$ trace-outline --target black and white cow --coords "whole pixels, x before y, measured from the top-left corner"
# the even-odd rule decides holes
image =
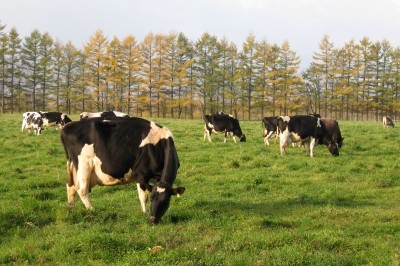
[[[91,209],[92,205],[89,198],[89,193],[95,185],[113,185],[136,182],[142,211],[146,211],[147,196],[151,193],[150,223],[157,223],[168,209],[171,195],[180,195],[185,191],[184,187],[172,188],[179,166],[179,160],[171,132],[166,128],[149,121],[139,118],[112,117],[107,119],[99,118],[85,119],[69,123],[62,129],[61,138],[67,157],[67,163],[68,181],[67,186],[68,202],[70,207],[74,207],[74,198],[77,191],[86,208]],[[157,182],[153,187],[149,184],[151,178]]]
[[[342,137],[338,122],[336,120],[328,118],[322,118],[321,121],[322,126],[325,127],[330,139],[335,143],[337,143],[338,147],[340,148],[342,147],[344,138]],[[320,139],[319,142],[319,144],[324,144],[322,140],[324,139]]]
[[[105,111],[101,112],[82,112],[80,115],[80,119],[88,118],[101,117],[129,117],[129,115],[125,113],[116,111]]]
[[[238,120],[231,115],[226,114],[222,113],[218,113],[216,114],[209,114],[204,116],[205,125],[204,126],[204,140],[208,138],[209,142],[211,142],[211,136],[210,138],[212,132],[221,133],[225,134],[224,144],[226,141],[228,134],[230,134],[236,144],[235,136],[239,138],[240,142],[245,142],[246,140],[245,134],[243,134]]]
[[[43,126],[46,127],[55,125],[59,127],[60,128],[64,126],[68,123],[72,121],[65,113],[57,112],[44,112],[40,111],[39,113],[41,114],[43,121]]]
[[[277,135],[277,116],[273,117],[264,117],[262,121],[263,125],[263,130],[264,144],[268,146],[269,146],[269,143],[268,139],[275,135],[276,139],[275,137],[275,142],[276,144]]]
[[[339,151],[338,144],[332,140],[325,126],[321,121],[321,119],[313,116],[305,115],[298,115],[294,116],[282,116],[278,117],[277,122],[280,138],[280,152],[282,156],[286,153],[286,149],[289,144],[293,142],[300,142],[304,143],[307,151],[313,158],[313,149],[316,144],[321,143],[325,144],[328,148],[332,155],[337,156],[339,155]]]
[[[25,129],[34,129],[35,133],[35,135],[40,135],[40,134],[43,129],[43,120],[41,115],[39,112],[29,111],[31,112],[27,112],[23,113],[23,117],[21,131],[22,131]]]
[[[390,126],[394,128],[394,124],[392,118],[388,116],[383,116],[383,124],[384,128],[388,128],[386,127]]]

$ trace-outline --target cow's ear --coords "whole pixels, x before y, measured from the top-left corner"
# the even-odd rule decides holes
[[[177,195],[177,197],[178,197],[184,193],[185,189],[185,187],[176,187],[178,188],[174,188],[173,191],[172,195]]]

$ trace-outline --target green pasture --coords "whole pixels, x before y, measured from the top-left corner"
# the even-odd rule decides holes
[[[382,123],[339,121],[344,141],[339,157],[332,157],[325,146],[316,146],[313,158],[307,157],[303,148],[289,147],[286,156],[280,156],[278,144],[264,147],[260,121],[240,121],[247,143],[234,143],[231,138],[224,144],[222,135],[212,135],[213,143],[203,140],[203,121],[196,120],[153,119],[173,132],[181,165],[175,185],[187,187],[181,198],[173,198],[169,209],[160,224],[152,227],[148,222],[148,214],[142,215],[135,185],[93,188],[91,195],[94,211],[86,211],[78,196],[76,207],[70,211],[67,207],[65,154],[60,141],[60,131],[48,127],[40,136],[21,131],[21,115],[0,115],[0,265],[258,265],[400,265],[400,127],[384,129]]]

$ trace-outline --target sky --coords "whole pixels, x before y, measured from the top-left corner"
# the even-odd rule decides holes
[[[97,30],[101,30],[110,39],[116,36],[121,39],[129,35],[134,35],[139,43],[148,34],[182,32],[192,41],[196,41],[206,32],[220,39],[225,38],[237,45],[240,50],[247,37],[252,34],[258,42],[263,40],[280,45],[286,40],[302,61],[301,68],[305,69],[311,61],[313,53],[318,51],[322,39],[326,34],[337,49],[352,39],[357,42],[367,36],[373,42],[388,40],[393,47],[400,47],[400,0],[206,0],[0,0],[0,25],[6,25],[6,33],[14,26],[22,38],[29,36],[32,31],[36,29],[43,33],[47,32],[55,39],[65,43],[71,41],[77,48],[81,48]]]

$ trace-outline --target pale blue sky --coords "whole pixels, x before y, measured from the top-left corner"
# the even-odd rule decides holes
[[[132,33],[140,43],[149,32],[158,33],[183,32],[189,39],[196,41],[205,31],[220,38],[224,37],[237,44],[239,49],[249,34],[254,34],[258,40],[264,39],[272,43],[281,44],[284,40],[288,40],[292,49],[301,57],[303,69],[311,60],[312,53],[318,51],[318,45],[325,34],[330,36],[330,39],[338,48],[351,39],[358,41],[365,36],[376,42],[386,39],[395,47],[400,46],[400,0],[234,0],[89,0],[0,0],[0,23],[7,25],[6,31],[15,26],[22,37],[26,37],[35,29],[45,32],[65,43],[70,40],[79,49],[97,29],[101,29],[110,39],[115,36],[122,38]]]

